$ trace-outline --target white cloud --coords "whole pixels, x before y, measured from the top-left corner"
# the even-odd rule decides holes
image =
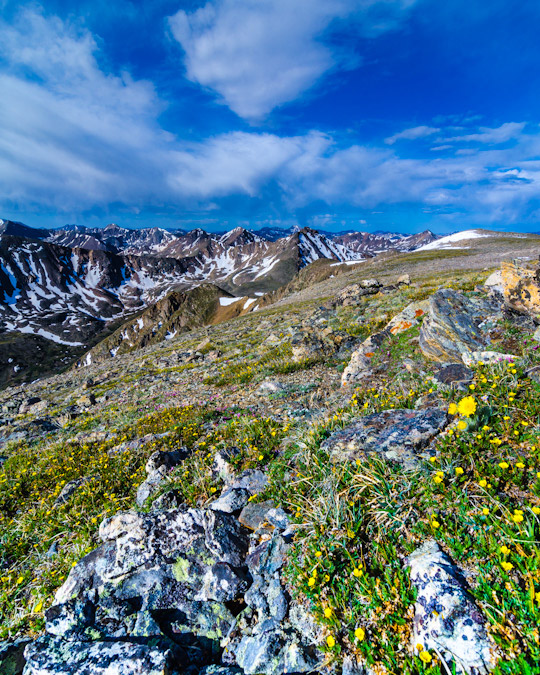
[[[94,208],[159,209],[219,212],[223,199],[237,196],[263,204],[267,214],[283,214],[291,218],[296,211],[315,204],[325,203],[323,214],[341,206],[371,209],[405,203],[437,209],[459,210],[475,216],[476,222],[514,222],[540,201],[540,128],[527,132],[522,124],[508,123],[496,128],[480,127],[461,137],[481,142],[463,155],[411,159],[399,146],[370,147],[359,145],[341,146],[336,139],[315,130],[303,135],[284,137],[268,133],[229,132],[193,144],[164,132],[156,121],[163,106],[150,83],[132,80],[128,75],[106,75],[96,61],[96,42],[88,32],[34,12],[25,12],[15,26],[0,25],[0,50],[7,65],[0,73],[0,183],[3,189],[0,207],[80,212]],[[503,138],[514,138],[512,147],[500,147]]]
[[[326,73],[338,65],[343,56],[337,47],[331,48],[323,42],[325,31],[331,31],[334,24],[347,18],[357,37],[373,36],[393,28],[401,15],[416,0],[293,0],[215,0],[192,12],[180,11],[169,19],[172,34],[184,49],[187,78],[217,92],[224,103],[240,116],[249,120],[258,120],[278,106],[291,101],[310,88]]]
[[[385,139],[385,143],[391,145],[400,140],[414,140],[429,136],[440,131],[440,128],[431,127],[429,126],[422,125],[415,127],[406,129],[391,136]]]
[[[445,139],[445,142],[476,142],[484,144],[501,144],[513,139],[519,138],[525,127],[525,123],[507,122],[496,128],[484,127],[480,127],[478,132],[459,136],[455,136]]]

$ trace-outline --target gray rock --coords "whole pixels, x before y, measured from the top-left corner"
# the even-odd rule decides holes
[[[21,639],[13,641],[0,642],[0,673],[3,675],[20,675],[22,674],[25,662],[24,653],[25,647],[29,644],[30,640],[26,639]]]
[[[257,530],[267,519],[267,514],[272,510],[274,510],[274,503],[271,499],[260,503],[250,502],[243,508],[239,516],[239,522],[250,530]]]
[[[436,408],[425,410],[396,409],[384,411],[363,417],[339,431],[334,432],[324,443],[322,447],[329,452],[333,461],[346,461],[371,455],[377,455],[387,460],[402,462],[408,467],[416,464],[418,451],[424,447],[447,426],[449,420],[446,411]]]
[[[146,473],[150,475],[155,472],[161,469],[168,471],[178,465],[187,457],[188,453],[187,448],[181,448],[171,451],[156,451],[150,455],[145,467]]]
[[[82,478],[70,481],[64,486],[55,501],[53,506],[57,507],[62,505],[66,503],[80,488],[87,484],[96,479],[96,476],[87,476]]]
[[[28,646],[25,651],[26,663],[23,675],[170,675],[172,658],[171,651],[132,642],[94,642],[68,641],[60,638],[47,636],[40,638]]]
[[[469,384],[472,380],[474,376],[474,372],[462,363],[451,363],[441,367],[434,377],[435,381],[440,384],[447,386],[457,386]]]
[[[182,462],[186,457],[188,453],[187,448],[182,448],[172,451],[155,451],[149,458],[146,465],[147,479],[137,488],[136,503],[141,508],[151,496],[157,492],[161,484],[164,480],[168,472]]]
[[[252,496],[264,491],[268,484],[268,476],[258,469],[253,469],[251,470],[247,470],[230,483],[230,487],[236,489],[242,488],[248,490]]]
[[[289,634],[284,631],[278,630],[254,636],[247,636],[242,639],[236,650],[236,659],[238,664],[247,675],[254,675],[259,672],[268,675],[277,675],[310,672],[315,670],[321,663],[314,649],[311,653],[302,643],[299,635],[295,633]]]
[[[207,507],[215,511],[220,511],[226,513],[234,513],[239,511],[247,504],[250,497],[250,492],[243,488],[231,489],[227,490]]]
[[[413,649],[420,643],[426,650],[435,649],[442,654],[450,668],[455,664],[456,672],[477,675],[485,675],[495,668],[496,662],[496,650],[487,633],[484,618],[468,591],[462,574],[434,540],[429,540],[409,557],[410,578],[417,591],[417,598],[415,604],[414,628],[411,642]]]
[[[489,330],[495,327],[497,320],[503,316],[499,305],[493,299],[477,297],[470,297],[451,289],[442,289],[433,294],[429,300],[429,308],[420,333],[420,348],[426,357],[436,361],[449,362],[462,360],[462,355],[468,352],[481,351],[490,343]]]
[[[257,392],[262,395],[269,394],[277,394],[281,393],[285,391],[285,387],[280,383],[274,380],[265,379],[259,386]]]

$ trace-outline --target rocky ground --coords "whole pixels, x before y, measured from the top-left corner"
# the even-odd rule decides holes
[[[6,675],[182,673],[276,675],[283,673],[536,673],[540,656],[540,558],[537,547],[540,525],[540,384],[538,279],[534,265],[505,265],[496,277],[468,252],[439,253],[439,258],[408,265],[397,258],[295,290],[264,310],[192,332],[139,351],[1,393],[0,464],[0,671]],[[449,273],[447,255],[458,261]],[[458,269],[464,256],[475,263]]]

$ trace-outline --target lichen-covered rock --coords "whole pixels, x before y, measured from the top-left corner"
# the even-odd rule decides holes
[[[187,448],[182,448],[172,451],[155,451],[149,458],[146,465],[147,478],[138,488],[136,498],[136,502],[138,506],[143,506],[150,496],[156,492],[170,470],[182,462],[186,457],[188,453]]]
[[[412,553],[408,560],[411,581],[417,590],[412,646],[416,650],[420,644],[426,650],[435,649],[444,656],[450,669],[454,666],[457,673],[466,673],[474,675],[487,675],[496,665],[496,652],[487,632],[484,618],[467,589],[466,583],[461,573],[433,539]]]
[[[237,637],[229,644],[229,648],[236,662],[247,675],[262,673],[266,675],[281,675],[285,673],[301,673],[316,670],[323,660],[323,654],[317,650],[317,645],[322,639],[313,619],[302,612],[289,596],[281,580],[281,571],[285,564],[288,545],[280,534],[275,533],[271,538],[253,545],[246,560],[253,582],[245,597],[245,601],[250,611],[254,611],[253,622],[239,631]]]
[[[515,311],[528,314],[534,317],[540,317],[540,268],[530,269],[508,262],[504,262],[501,267],[503,293],[505,304]]]
[[[24,651],[30,640],[26,639],[20,639],[20,640],[4,642],[0,642],[0,671],[1,675],[21,675],[25,664]]]
[[[397,335],[419,324],[426,312],[428,305],[428,301],[419,301],[410,304],[398,314],[386,325],[384,329],[374,334],[365,340],[353,353],[349,362],[342,375],[341,381],[343,386],[359,381],[371,371],[371,360],[380,347],[393,335]]]
[[[474,375],[473,371],[462,363],[450,363],[442,366],[434,376],[435,381],[439,384],[450,387],[454,386],[458,387],[466,385],[472,382]]]
[[[377,279],[368,279],[346,287],[337,295],[332,304],[335,306],[350,306],[359,304],[362,298],[368,295],[372,295],[378,293],[382,285]]]
[[[481,297],[469,297],[460,292],[449,289],[441,289],[432,295],[429,300],[429,309],[423,323],[420,334],[420,347],[424,355],[429,359],[441,362],[461,361],[464,353],[484,350],[490,341],[490,330],[502,316],[498,303],[492,299]]]
[[[438,407],[426,410],[416,410],[404,409],[388,410],[363,417],[341,430],[334,432],[324,443],[322,447],[329,452],[333,461],[347,461],[372,455],[388,460],[401,462],[407,466],[416,465],[418,451],[423,448],[447,426],[449,417],[446,412]]]
[[[226,488],[222,495],[207,506],[212,510],[227,513],[234,513],[243,509],[248,502],[251,495],[249,491],[243,488],[233,489],[228,489]]]
[[[172,675],[171,660],[171,652],[157,647],[128,641],[98,642],[69,641],[54,637],[45,636],[28,645],[25,651],[26,664],[23,675]]]
[[[46,612],[48,633],[66,640],[103,641],[127,641],[144,638],[160,640],[178,658],[177,649],[188,649],[194,662],[198,653],[201,661],[219,652],[221,642],[235,624],[235,618],[225,603],[241,601],[251,581],[244,562],[249,545],[247,532],[232,515],[207,509],[191,509],[184,507],[165,511],[154,511],[147,514],[131,512],[120,513],[104,521],[100,527],[100,536],[104,542],[102,546],[83,558],[71,571],[65,583],[57,592],[54,605]]]

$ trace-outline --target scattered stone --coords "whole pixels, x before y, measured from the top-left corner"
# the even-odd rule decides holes
[[[314,624],[313,620],[302,619],[302,611],[294,612],[296,606],[286,592],[281,583],[280,572],[286,561],[287,544],[281,536],[276,534],[271,538],[251,548],[246,560],[253,582],[245,596],[246,604],[257,613],[257,621],[230,646],[237,663],[247,675],[262,673],[266,675],[281,675],[285,673],[300,673],[314,671],[321,664],[324,657],[315,646],[311,631],[305,629],[305,625]]]
[[[410,285],[411,281],[410,275],[407,273],[404,274],[398,277],[397,282],[396,282],[398,286],[401,285]]]
[[[313,335],[303,334],[301,338],[297,342],[292,344],[292,360],[297,363],[304,361],[308,361],[318,359],[329,356],[335,352],[335,346],[331,341],[319,338]]]
[[[186,457],[188,453],[187,448],[182,448],[172,451],[156,451],[151,455],[146,464],[147,478],[137,489],[136,502],[138,506],[143,506],[148,499],[157,491],[164,480],[168,472],[183,461]]]
[[[540,366],[534,366],[526,371],[526,375],[532,380],[537,383],[540,384]]]
[[[18,410],[18,414],[27,414],[30,410],[34,406],[41,402],[41,399],[38,397],[30,397],[22,402]]]
[[[21,675],[25,664],[24,651],[26,646],[30,643],[30,639],[21,639],[13,641],[0,642],[0,673],[3,675]]]
[[[360,304],[362,298],[368,295],[372,295],[377,293],[382,285],[380,282],[375,279],[369,279],[346,287],[338,294],[332,304],[335,306],[350,306]]]
[[[163,469],[163,470],[168,471],[178,465],[187,457],[188,453],[187,448],[183,447],[176,450],[168,451],[156,451],[150,455],[145,467],[147,474],[152,474]]]
[[[429,310],[423,323],[420,334],[420,347],[424,355],[431,360],[446,362],[460,361],[463,353],[483,350],[490,340],[489,335],[490,330],[502,316],[501,310],[497,303],[486,298],[476,297],[472,298],[451,289],[441,289],[429,298]]]
[[[502,275],[502,270],[497,270],[488,277],[484,283],[484,286],[490,291],[500,293],[502,294],[504,289]]]
[[[364,417],[342,429],[333,433],[324,443],[322,447],[329,452],[333,461],[348,461],[370,455],[380,456],[387,460],[402,462],[406,466],[415,466],[417,462],[417,452],[426,446],[447,426],[449,420],[446,411],[436,408],[420,411],[405,409],[387,410]]]
[[[270,511],[275,509],[273,500],[266,501],[257,503],[253,502],[249,502],[242,510],[239,516],[239,522],[250,530],[257,530],[263,523],[267,521],[267,516]]]
[[[416,645],[421,644],[425,650],[435,649],[444,657],[450,670],[455,666],[456,672],[478,675],[485,675],[494,669],[496,661],[495,649],[487,633],[484,617],[467,590],[467,586],[462,574],[433,539],[412,553],[408,560],[411,581],[418,591],[415,606],[414,628],[411,644],[416,651]]]
[[[55,507],[61,506],[67,502],[80,488],[94,480],[96,480],[96,476],[87,476],[82,478],[70,481],[64,486],[55,501],[53,505]]]
[[[447,386],[461,386],[469,384],[473,380],[474,372],[462,363],[453,363],[442,366],[434,376],[435,382]]]
[[[224,480],[230,479],[234,477],[234,469],[230,462],[231,459],[235,457],[242,451],[237,447],[234,446],[219,450],[215,453],[214,460],[212,467],[212,472],[217,476]]]
[[[264,491],[268,484],[268,476],[258,469],[252,469],[244,472],[230,484],[230,488],[244,488],[249,491],[251,495],[255,495]]]
[[[89,393],[82,396],[77,400],[77,405],[81,406],[82,407],[88,407],[92,406],[96,404],[96,398],[94,394],[93,393]]]
[[[279,382],[274,380],[265,379],[260,385],[257,391],[260,395],[271,394],[279,394],[285,391],[285,387]]]
[[[522,313],[528,314],[534,317],[540,317],[540,268],[533,269],[529,269],[511,262],[504,262],[501,267],[501,271],[504,300],[506,305],[515,311]]]
[[[374,355],[389,338],[393,335],[397,335],[419,324],[425,314],[428,307],[428,301],[419,301],[408,305],[387,324],[384,329],[366,339],[353,353],[349,362],[342,375],[341,381],[343,386],[350,384],[362,379],[371,372],[371,361]]]
[[[536,342],[540,342],[540,325],[535,331],[532,337]]]
[[[228,489],[217,499],[207,507],[215,511],[220,511],[226,513],[234,513],[243,509],[248,502],[250,497],[250,492],[242,488],[237,489]]]

